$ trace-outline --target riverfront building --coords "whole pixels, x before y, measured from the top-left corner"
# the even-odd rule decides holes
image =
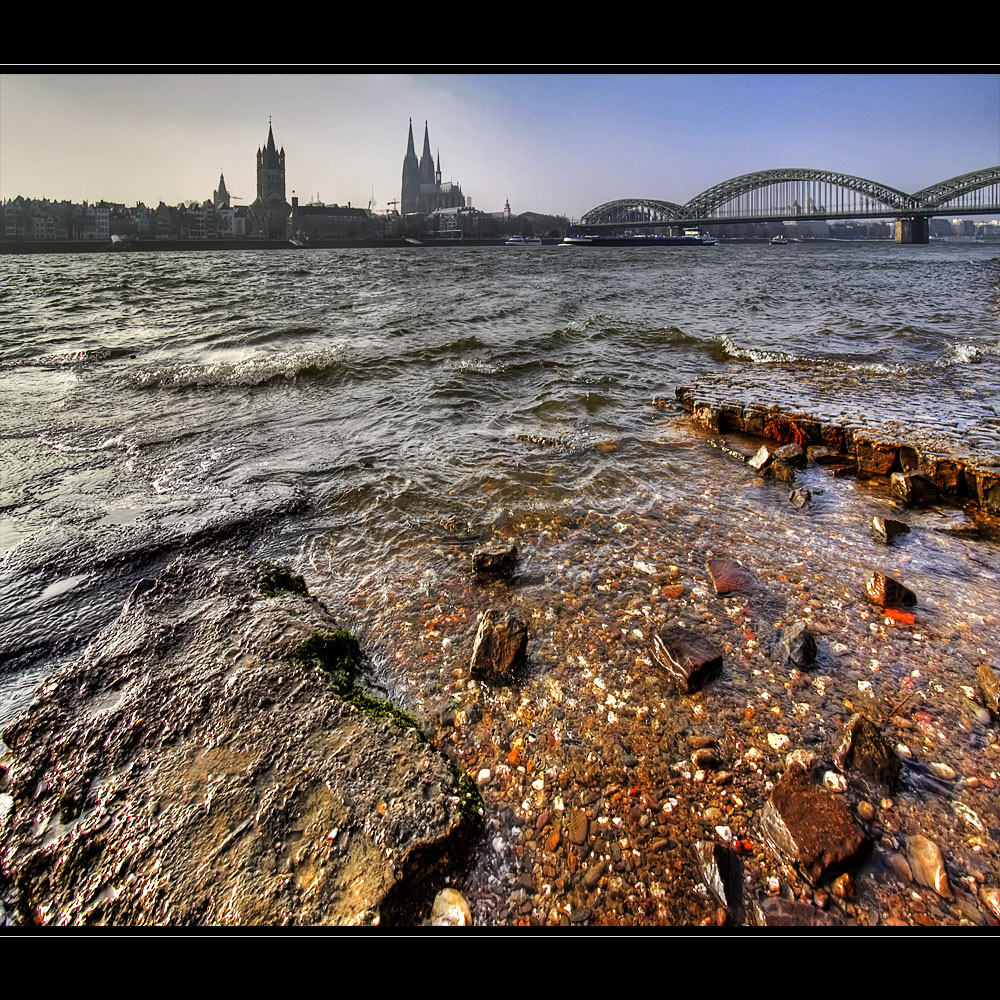
[[[403,162],[401,201],[400,205],[402,217],[415,214],[429,215],[440,210],[468,207],[460,185],[449,181],[442,183],[439,150],[436,166],[430,148],[428,126],[426,120],[422,155],[418,161],[415,151],[412,127],[412,118],[410,120],[407,151]]]
[[[257,196],[250,209],[253,220],[254,234],[269,238],[284,238],[287,232],[289,215],[291,208],[285,197],[286,178],[285,153],[283,146],[279,151],[276,147],[270,122],[266,146],[257,150]]]

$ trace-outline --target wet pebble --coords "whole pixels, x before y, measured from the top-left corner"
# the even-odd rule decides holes
[[[908,837],[906,843],[907,856],[916,881],[920,884],[933,889],[942,897],[950,899],[952,895],[941,851],[935,842],[921,835]]]
[[[467,902],[460,892],[451,888],[447,888],[440,891],[434,899],[430,920],[431,926],[471,926],[473,922],[471,912]]]

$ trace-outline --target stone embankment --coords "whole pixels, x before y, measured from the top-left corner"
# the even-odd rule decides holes
[[[358,644],[307,591],[303,580],[273,566],[231,566],[180,558],[156,580],[139,584],[117,621],[95,639],[80,660],[45,681],[28,711],[2,734],[11,751],[0,762],[0,925],[239,925],[368,924],[391,921],[392,903],[431,867],[442,880],[448,854],[479,821],[480,795],[427,740],[417,719],[361,687],[365,663]]]
[[[995,456],[965,446],[957,439],[937,437],[924,444],[907,439],[907,429],[896,424],[872,426],[821,419],[811,414],[755,402],[747,403],[725,399],[722,395],[688,386],[677,386],[674,397],[701,427],[713,434],[732,432],[799,446],[815,463],[824,465],[831,474],[887,478],[892,493],[902,504],[913,507],[941,501],[969,504],[990,517],[1000,516],[1000,469]],[[787,481],[795,481],[787,467],[797,464],[778,450],[771,457],[778,463],[772,474]],[[758,470],[767,456],[744,456]]]

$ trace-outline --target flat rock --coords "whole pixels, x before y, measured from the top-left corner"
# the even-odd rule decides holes
[[[512,612],[499,609],[489,609],[483,614],[475,640],[471,662],[471,671],[473,675],[486,677],[493,680],[508,681],[526,663],[528,635],[527,625]]]
[[[856,713],[846,723],[838,745],[834,752],[834,763],[842,772],[857,771],[874,779],[891,791],[897,787],[902,768],[901,762],[893,747],[883,735],[877,725],[861,713]]]
[[[692,630],[675,626],[667,626],[654,635],[653,646],[653,656],[685,692],[691,693],[700,689],[707,680],[722,668],[722,650],[712,642]]]
[[[873,536],[884,544],[889,544],[894,537],[901,534],[909,533],[910,529],[908,525],[901,521],[893,519],[877,517],[873,517],[871,521],[871,529]]]
[[[706,561],[706,567],[710,575],[717,594],[721,596],[733,592],[745,592],[754,590],[758,583],[756,576],[739,563],[727,558],[711,558]]]
[[[775,461],[784,462],[796,468],[803,468],[807,465],[806,455],[801,446],[793,441],[776,449],[773,456]]]
[[[846,460],[846,456],[836,448],[831,447],[824,445],[811,445],[806,448],[806,453],[809,460],[819,465],[837,464],[842,463]]]
[[[833,915],[818,908],[807,902],[788,900],[777,896],[755,904],[755,915],[759,926],[774,927],[824,927],[841,926],[840,922]]]
[[[695,855],[703,880],[719,903],[726,907],[732,923],[739,924],[744,921],[743,888],[743,867],[740,858],[732,848],[713,841],[696,841],[695,846]]]
[[[773,790],[761,816],[761,832],[768,844],[782,859],[797,866],[807,880],[815,886],[828,875],[835,875],[860,862],[872,843],[855,822],[848,808],[841,799],[814,783],[804,768],[794,763],[787,770]]]
[[[0,830],[0,862],[24,919],[48,925],[342,925],[392,922],[382,907],[405,876],[419,876],[439,861],[464,822],[455,771],[418,731],[371,710],[375,699],[358,707],[337,694],[331,677],[307,652],[324,641],[335,649],[344,633],[319,601],[291,591],[262,595],[255,567],[230,559],[211,562],[183,556],[129,599],[119,618],[94,639],[80,661],[55,673],[40,686],[32,706],[3,733],[14,757],[8,790],[14,807]],[[360,649],[353,638],[343,649]]]
[[[879,571],[872,571],[865,583],[864,594],[871,603],[881,608],[898,608],[904,606],[914,606],[917,602],[916,595],[901,583],[888,575]]]
[[[516,544],[480,546],[473,553],[473,570],[477,575],[509,579],[514,575],[519,561],[519,552]]]

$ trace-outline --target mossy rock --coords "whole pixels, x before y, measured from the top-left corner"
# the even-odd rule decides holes
[[[261,593],[268,598],[273,598],[279,596],[283,593],[290,593],[308,597],[309,593],[304,578],[300,575],[293,574],[289,568],[281,564],[272,562],[263,562],[258,569],[258,586]]]

